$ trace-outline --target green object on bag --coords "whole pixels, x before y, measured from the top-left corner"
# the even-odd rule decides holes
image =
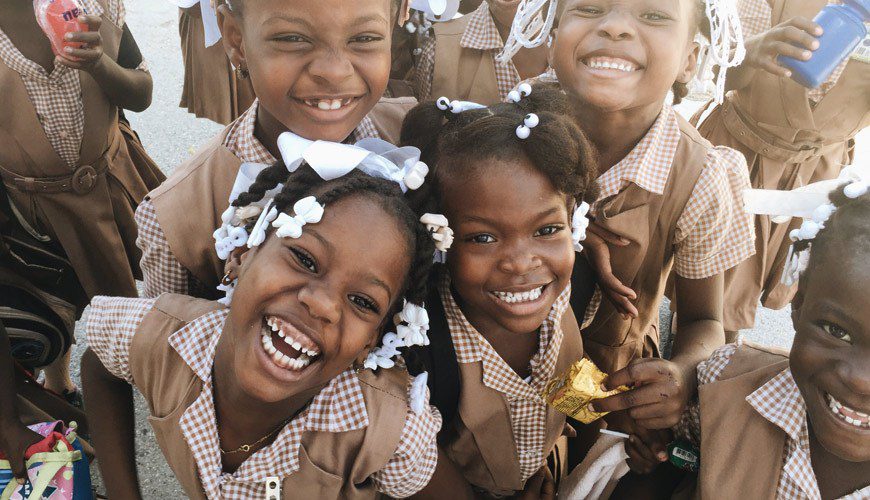
[[[687,441],[683,440],[676,440],[669,445],[668,452],[669,462],[676,467],[680,469],[692,472],[698,472],[700,464],[700,454],[699,449]]]

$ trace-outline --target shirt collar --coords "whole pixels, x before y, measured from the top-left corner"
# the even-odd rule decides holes
[[[670,105],[665,104],[661,112],[643,139],[618,163],[599,176],[598,181],[600,187],[599,200],[615,195],[628,183],[633,183],[649,192],[661,195],[664,191],[674,159],[681,134],[675,111]]]
[[[794,380],[790,369],[786,368],[747,397],[747,402],[763,417],[784,431],[793,441],[800,441],[806,429],[806,409],[804,400]]]
[[[470,18],[465,30],[460,40],[460,47],[478,50],[501,50],[503,47],[503,43],[491,13],[487,2],[483,2],[473,13],[469,14]]]

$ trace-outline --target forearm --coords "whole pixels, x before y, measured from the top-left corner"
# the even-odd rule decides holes
[[[142,112],[150,106],[152,95],[153,82],[149,73],[141,70],[123,68],[105,54],[103,54],[99,61],[88,71],[101,88],[111,103],[118,107],[136,112]]]
[[[754,77],[757,70],[744,63],[728,69],[726,77],[726,81],[725,88],[726,92],[734,90],[738,91],[748,86]]]
[[[698,363],[706,359],[719,347],[726,343],[722,319],[724,287],[724,276],[720,274],[709,278],[692,280],[677,276],[675,282],[677,308],[677,331],[674,338],[672,362],[678,365],[685,376],[685,382],[693,389],[696,385],[695,369]]]
[[[16,405],[16,385],[13,381],[15,380],[14,366],[9,339],[5,328],[0,322],[0,380],[8,381],[5,383],[0,383],[0,429],[8,428],[11,425],[20,425],[20,421]]]
[[[114,499],[141,499],[135,459],[135,430],[132,387],[123,380],[117,378],[107,371],[95,354],[89,348],[82,357],[82,376],[86,406],[101,473],[105,481],[108,497]]]
[[[414,500],[437,500],[445,498],[449,498],[452,500],[475,500],[475,495],[470,485],[453,462],[447,456],[439,446],[437,466],[431,480],[425,488],[412,497]]]

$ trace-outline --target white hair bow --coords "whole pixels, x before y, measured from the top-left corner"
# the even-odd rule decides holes
[[[439,22],[448,21],[454,18],[458,12],[460,5],[460,0],[411,0],[410,7],[415,10],[423,12],[426,18],[430,21],[434,21]]]
[[[405,301],[402,311],[394,316],[394,322],[397,326],[396,332],[392,332],[385,334],[382,340],[382,345],[369,351],[363,367],[374,370],[381,368],[392,368],[394,364],[394,358],[400,354],[399,347],[423,346],[429,345],[428,331],[429,327],[429,319],[427,311],[422,307]]]
[[[575,251],[579,252],[583,250],[581,242],[586,239],[586,232],[590,222],[587,216],[591,206],[586,202],[582,202],[575,210],[572,217],[572,239]]]
[[[320,222],[324,213],[324,209],[322,205],[318,203],[314,196],[308,196],[296,202],[293,207],[294,215],[292,216],[285,213],[279,214],[276,219],[272,222],[272,226],[277,228],[276,236],[283,238],[299,238],[302,234],[303,226],[307,224],[314,224]]]

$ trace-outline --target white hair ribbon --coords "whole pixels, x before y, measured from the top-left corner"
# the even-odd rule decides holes
[[[707,53],[710,59],[709,64],[718,66],[716,78],[714,99],[718,103],[722,103],[724,99],[726,74],[728,69],[740,65],[744,60],[746,53],[737,4],[737,0],[705,0],[705,11],[710,23],[711,38]]]
[[[205,47],[209,47],[215,44],[221,39],[221,35],[216,13],[214,8],[209,0],[169,0],[169,2],[180,8],[190,8],[199,3],[201,17],[204,33],[204,43]]]
[[[575,251],[579,252],[583,250],[581,242],[586,239],[586,232],[590,222],[587,216],[591,206],[586,202],[582,202],[575,210],[572,217],[572,239]]]
[[[420,222],[425,225],[435,243],[436,250],[434,257],[434,262],[441,263],[445,263],[446,259],[445,255],[447,251],[451,247],[454,240],[454,232],[449,226],[448,218],[441,214],[426,213],[420,218]]]
[[[364,367],[373,370],[380,368],[391,368],[395,365],[394,358],[400,354],[398,348],[402,347],[421,346],[429,345],[428,331],[429,327],[429,319],[427,311],[422,307],[405,301],[401,312],[395,315],[396,332],[391,332],[384,335],[381,346],[371,349],[364,363]]]
[[[497,57],[497,61],[501,64],[507,64],[521,48],[533,48],[541,45],[549,36],[554,23],[558,4],[558,0],[522,0],[519,4],[511,27],[509,36],[505,43],[502,51]],[[545,18],[541,18],[544,5],[549,5]]]

